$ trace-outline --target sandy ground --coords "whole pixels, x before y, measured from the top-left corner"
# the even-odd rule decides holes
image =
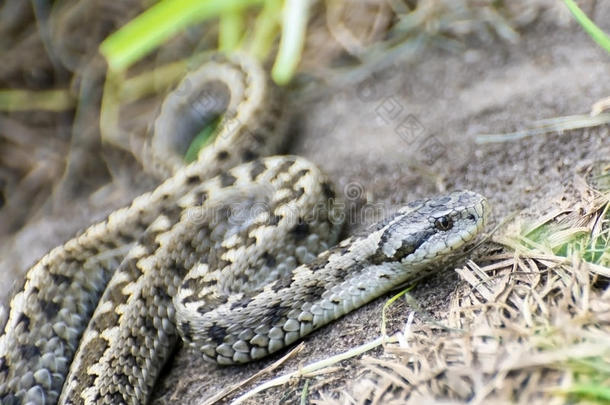
[[[496,144],[475,144],[474,137],[479,134],[509,132],[530,127],[535,120],[567,115],[587,113],[594,102],[610,95],[610,57],[575,25],[561,25],[554,14],[543,14],[522,33],[520,42],[513,44],[496,41],[467,43],[467,51],[457,53],[428,49],[409,62],[397,62],[366,80],[353,83],[317,83],[306,92],[293,91],[290,98],[294,113],[290,153],[305,156],[320,166],[335,183],[337,190],[346,194],[355,210],[347,232],[351,232],[406,202],[447,190],[468,188],[486,195],[494,208],[492,225],[523,209],[531,213],[540,213],[564,199],[570,200],[574,175],[587,164],[610,156],[609,126],[551,134]],[[165,368],[153,395],[152,404],[197,404],[228,386],[243,380],[282,356],[283,352],[266,360],[245,366],[221,368],[205,362],[187,349],[179,348],[174,358]],[[387,297],[370,304],[307,337],[302,353],[274,372],[278,374],[295,370],[301,365],[338,353],[378,337],[382,306]],[[28,247],[28,259],[11,259],[13,265],[25,270],[31,261],[75,232],[75,218],[99,219],[114,207],[106,207],[92,215],[86,210],[73,214],[71,224],[59,218],[18,239],[16,245]],[[450,297],[459,282],[457,275],[448,271],[420,282],[412,294],[422,308],[441,320]],[[342,371],[310,380],[311,398],[316,398],[316,390],[332,391],[346,389],[361,374],[361,367],[356,359],[341,363]],[[250,403],[297,403],[305,381],[297,381],[280,388],[264,392]],[[610,3],[597,2],[594,18],[606,32],[610,32]],[[403,322],[408,310],[405,304],[398,304],[391,311],[392,324]],[[13,277],[4,271],[2,283],[14,286]],[[243,386],[242,393],[254,385]]]
[[[470,50],[459,54],[429,50],[410,63],[397,63],[375,76],[357,84],[319,86],[311,98],[295,92],[293,100],[296,110],[294,140],[289,152],[307,157],[324,169],[340,190],[349,195],[356,190],[359,197],[354,206],[374,207],[374,212],[387,212],[404,202],[447,190],[468,188],[486,195],[493,206],[493,224],[522,209],[532,213],[541,213],[571,197],[573,176],[590,162],[610,156],[609,126],[557,133],[497,144],[475,144],[474,135],[509,132],[530,127],[534,121],[558,116],[587,113],[594,102],[610,94],[610,58],[575,26],[558,26],[550,16],[544,16],[524,32],[519,43],[468,44]],[[153,404],[196,404],[231,384],[241,381],[285,354],[281,353],[267,360],[243,367],[219,368],[198,359],[195,353],[181,348],[165,370],[154,396]],[[275,373],[280,374],[294,370],[301,365],[333,355],[373,339],[380,334],[381,308],[387,297],[376,301],[307,337],[304,350]],[[459,282],[457,275],[449,271],[421,282],[412,293],[419,305],[441,319],[451,294]],[[359,376],[358,359],[340,363],[342,371],[312,379],[309,390],[342,390]],[[296,382],[261,394],[250,403],[297,403],[305,381]],[[610,21],[610,4],[598,4],[596,21]],[[404,305],[398,305],[392,312],[391,319],[404,320],[409,309]],[[363,226],[357,222],[350,224],[350,231]]]

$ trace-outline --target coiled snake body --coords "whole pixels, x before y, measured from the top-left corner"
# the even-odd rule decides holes
[[[190,75],[164,100],[150,148],[156,157],[154,169],[168,177],[161,185],[59,247],[52,250],[28,271],[23,289],[12,299],[8,323],[0,340],[0,397],[2,404],[106,403],[146,403],[156,378],[179,337],[218,364],[244,363],[274,352],[395,287],[451,260],[483,227],[488,206],[484,198],[470,191],[456,192],[433,199],[411,203],[362,234],[352,236],[329,249],[338,239],[343,219],[342,205],[324,175],[306,159],[290,156],[266,157],[277,152],[281,145],[281,103],[260,67],[246,58],[214,58]],[[202,149],[196,162],[185,166],[179,156],[198,121],[225,110],[214,144]],[[207,105],[207,94],[222,87],[230,96],[219,105]]]

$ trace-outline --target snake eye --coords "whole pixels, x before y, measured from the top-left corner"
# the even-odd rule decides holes
[[[437,218],[434,223],[434,225],[437,229],[442,231],[446,231],[452,228],[453,224],[453,222],[450,217],[444,216],[443,217]]]

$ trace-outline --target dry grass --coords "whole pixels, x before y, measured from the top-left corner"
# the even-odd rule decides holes
[[[349,392],[322,394],[315,404],[350,404],[481,403],[558,404],[575,401],[601,403],[609,400],[610,363],[610,291],[608,284],[610,257],[610,225],[608,183],[610,168],[606,162],[601,162],[589,174],[587,186],[582,189],[583,200],[568,212],[556,213],[517,236],[498,236],[496,242],[505,246],[502,252],[484,258],[485,264],[480,266],[471,261],[457,271],[465,283],[452,299],[445,328],[424,323],[412,327],[402,343],[388,344],[382,358],[367,357],[361,361],[369,373],[353,384]],[[592,184],[606,188],[600,192]]]

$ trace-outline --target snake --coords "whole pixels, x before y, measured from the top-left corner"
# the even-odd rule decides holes
[[[160,371],[179,341],[204,358],[221,366],[255,361],[285,348],[315,330],[403,284],[447,266],[456,259],[483,229],[489,209],[486,198],[472,191],[456,191],[428,199],[410,202],[375,224],[339,242],[346,220],[345,202],[322,171],[303,157],[279,154],[286,143],[283,95],[258,62],[244,55],[213,55],[185,75],[181,83],[164,98],[147,145],[149,169],[165,178],[155,189],[137,197],[126,207],[116,210],[45,255],[27,271],[24,283],[11,300],[8,320],[0,340],[0,400],[2,404],[146,404]],[[187,165],[182,157],[195,132],[215,117],[219,119],[215,138]]]

